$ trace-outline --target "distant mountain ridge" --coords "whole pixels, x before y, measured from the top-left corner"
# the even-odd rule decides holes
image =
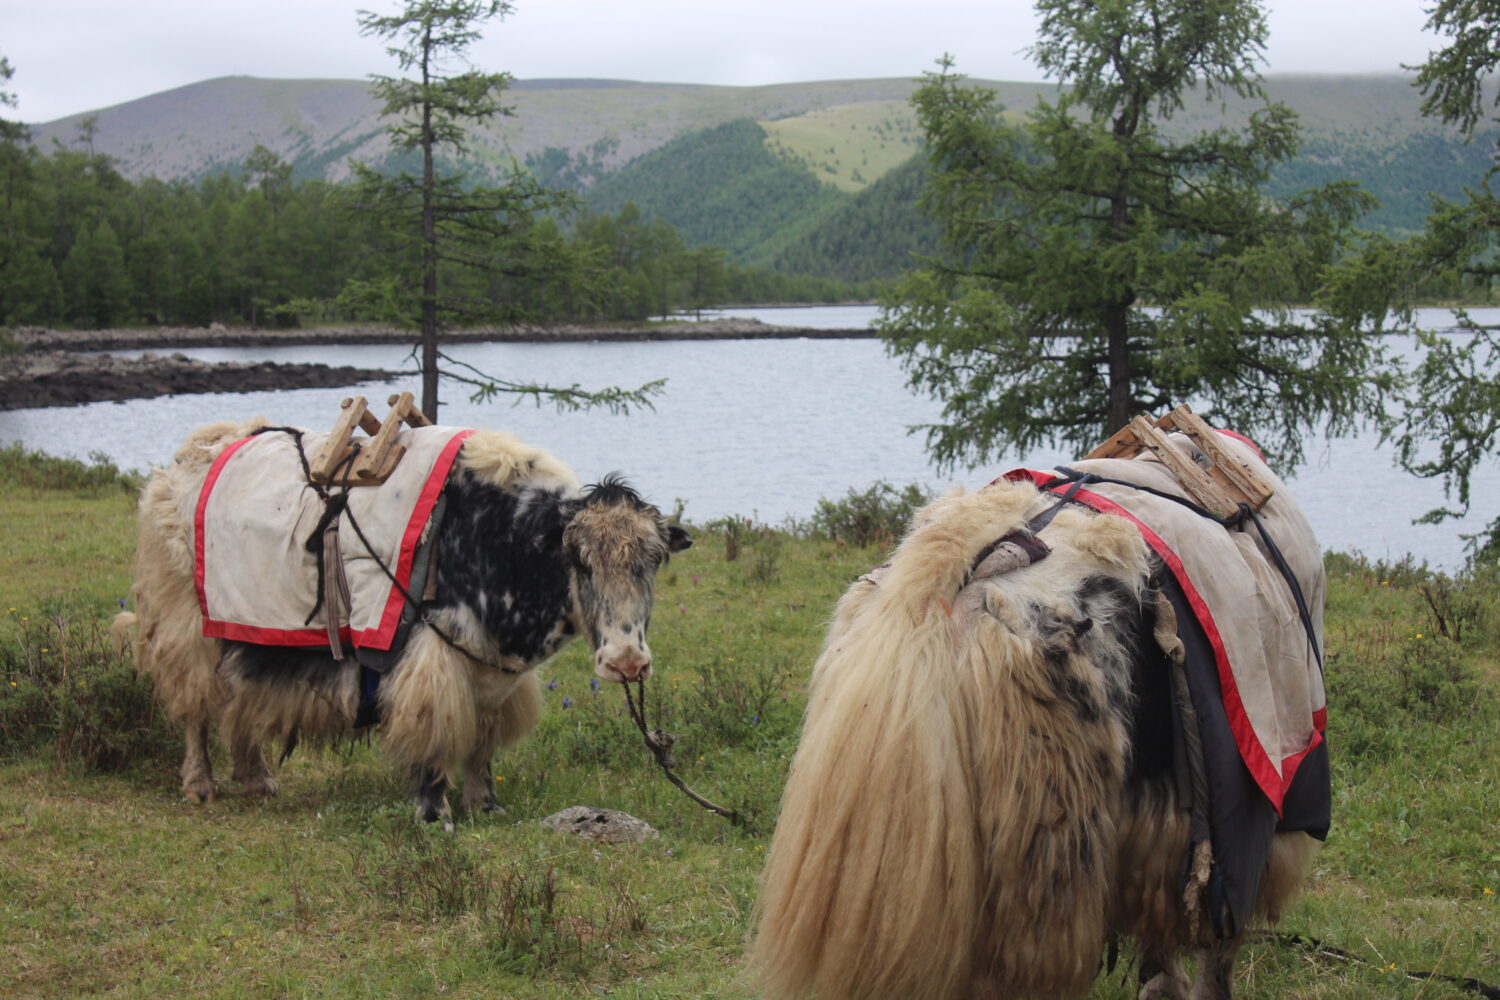
[[[920,80],[891,78],[734,87],[595,79],[515,80],[506,98],[515,113],[477,130],[463,165],[482,177],[498,177],[519,166],[530,169],[545,183],[577,190],[602,210],[616,210],[628,202],[677,225],[689,242],[721,245],[738,262],[857,279],[885,273],[932,244],[933,232],[916,211],[922,142],[908,98]],[[238,170],[255,145],[264,145],[294,167],[294,178],[347,179],[351,158],[381,167],[393,154],[367,81],[224,78],[201,82],[96,111],[92,149],[113,156],[126,177],[194,180],[217,172]],[[1276,75],[1265,78],[1268,96],[1297,110],[1305,130],[1300,157],[1277,169],[1268,190],[1277,197],[1345,176],[1358,181],[1385,203],[1365,224],[1396,234],[1420,226],[1431,192],[1453,197],[1480,178],[1489,161],[1493,135],[1464,144],[1455,131],[1420,115],[1420,95],[1408,73],[1347,76]],[[1231,100],[1191,102],[1168,126],[1184,132],[1242,123],[1251,105]],[[996,90],[1004,107],[1018,114],[1057,90],[1051,84],[973,81]],[[32,127],[39,147],[78,142],[82,114]]]

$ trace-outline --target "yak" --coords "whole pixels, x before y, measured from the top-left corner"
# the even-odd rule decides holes
[[[1320,646],[1325,581],[1321,555],[1302,512],[1252,448],[1230,439],[1223,446],[1275,489],[1268,503],[1226,522],[1191,510],[1165,466],[1152,460],[1092,459],[1054,473],[1016,472],[978,492],[948,494],[919,511],[889,563],[852,584],[840,602],[814,670],[801,740],[791,767],[758,901],[758,932],[748,958],[767,997],[1066,1000],[1084,995],[1121,938],[1139,944],[1141,998],[1228,1000],[1233,960],[1251,920],[1276,917],[1296,893],[1314,845],[1330,825]],[[1177,958],[1197,953],[1196,981],[1190,986]]]
[[[135,613],[119,616],[121,632],[133,629],[134,657],[168,714],[187,730],[180,789],[199,803],[217,794],[209,753],[210,728],[217,725],[231,752],[233,778],[248,794],[275,795],[278,786],[266,760],[265,744],[279,742],[289,750],[303,737],[328,738],[372,726],[406,778],[419,818],[453,825],[447,791],[461,778],[463,807],[474,811],[498,809],[490,766],[494,751],[522,739],[538,719],[542,699],[535,669],[576,635],[589,640],[596,674],[615,683],[644,680],[653,671],[647,638],[657,569],[693,540],[616,475],[585,488],[554,456],[500,431],[417,428],[402,433],[409,464],[427,440],[435,465],[410,483],[327,491],[307,480],[307,433],[256,420],[206,425],[190,434],[170,465],[152,472],[140,498],[133,588]],[[333,597],[342,567],[327,558],[330,543],[351,567],[355,556],[388,587],[374,603],[355,592],[341,609]],[[380,493],[415,494],[415,512],[397,517],[398,542],[384,561],[373,535]],[[308,619],[272,629],[221,607],[235,602],[291,605]],[[250,523],[251,496],[299,520],[274,536]],[[318,610],[332,625],[307,627]],[[291,552],[290,583],[278,567]]]

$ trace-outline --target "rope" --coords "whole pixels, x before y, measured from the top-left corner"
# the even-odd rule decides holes
[[[651,731],[646,720],[646,701],[644,681],[638,681],[639,707],[631,694],[630,681],[623,685],[627,704],[631,717],[641,732],[646,746],[651,752],[670,782],[676,786],[698,805],[727,819],[734,825],[749,828],[749,822],[735,810],[720,806],[702,796],[685,783],[675,772],[675,762],[671,755],[671,750],[676,741],[676,737],[659,729]]]
[[[1323,957],[1351,964],[1372,965],[1369,961],[1355,954],[1303,934],[1259,932],[1253,936],[1274,940],[1281,945],[1299,948]],[[1490,1000],[1500,1000],[1500,989],[1473,977],[1454,976],[1435,972],[1422,972],[1402,971],[1398,973],[1409,980],[1420,981],[1437,980],[1451,984],[1463,991],[1472,993]]]
[[[342,510],[334,514],[330,522],[340,514],[345,517],[372,559],[401,595],[405,605],[416,609],[419,614],[417,621],[431,629],[443,642],[475,663],[511,675],[517,675],[526,672],[484,659],[469,650],[438,626],[423,607],[423,602],[413,597],[374,549],[345,500]],[[336,499],[311,479],[311,470],[302,445],[303,431],[295,427],[267,426],[252,432],[252,436],[268,432],[284,432],[293,437],[300,462],[309,485],[326,504]],[[350,487],[346,487],[338,497],[346,497]],[[323,589],[320,585],[318,597],[321,603]],[[322,564],[320,559],[319,566],[321,576]],[[344,460],[352,460],[352,454]]]

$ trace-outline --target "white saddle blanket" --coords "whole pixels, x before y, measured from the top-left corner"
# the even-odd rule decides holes
[[[324,514],[325,503],[310,483],[295,435],[274,429],[242,440],[228,447],[212,465],[199,494],[194,521],[196,582],[205,636],[277,645],[312,646],[329,644],[326,610],[318,601],[318,558],[305,547]],[[341,552],[351,600],[349,619],[337,623],[341,643],[383,650],[390,648],[405,600],[382,565],[406,588],[410,582],[414,555],[462,442],[472,431],[449,427],[425,427],[401,431],[397,440],[407,451],[385,484],[350,488],[347,509],[338,519]],[[303,431],[300,448],[310,462],[328,434]],[[351,514],[369,544],[368,549],[350,523]]]
[[[1090,483],[1075,498],[1096,510],[1130,519],[1180,583],[1213,648],[1225,708],[1240,754],[1257,784],[1279,812],[1285,793],[1303,757],[1322,742],[1327,717],[1322,674],[1291,590],[1252,523],[1232,531],[1172,501],[1126,486]],[[1286,488],[1251,446],[1227,435],[1221,444],[1252,467],[1275,491],[1258,515],[1298,581],[1321,650],[1325,581],[1321,552],[1308,522]],[[1165,465],[1147,454],[1132,459],[1096,459],[1071,462],[1069,468],[1191,499]],[[1042,485],[1057,473],[1016,470],[1007,479],[1029,479]]]

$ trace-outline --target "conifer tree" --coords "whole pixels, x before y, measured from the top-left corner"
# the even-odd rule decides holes
[[[486,186],[454,164],[469,152],[469,129],[513,112],[500,98],[510,79],[509,74],[449,70],[463,64],[484,23],[512,13],[510,0],[406,0],[395,15],[360,12],[361,33],[384,38],[406,77],[374,76],[372,89],[391,124],[386,128],[396,151],[418,156],[420,172],[384,176],[369,166],[356,164],[355,205],[374,220],[391,268],[383,279],[351,285],[350,298],[379,304],[420,331],[421,408],[432,419],[437,420],[440,374],[473,384],[481,395],[506,392],[546,397],[562,407],[605,405],[617,410],[648,403],[659,382],[633,390],[605,389],[594,394],[577,386],[557,388],[497,379],[455,364],[440,370],[439,336],[444,323],[455,319],[472,324],[518,319],[518,303],[498,301],[482,293],[495,273],[519,277],[569,265],[566,257],[544,257],[559,244],[530,242],[535,214],[562,208],[568,197],[540,186],[526,173],[514,172],[499,186]]]
[[[943,251],[898,286],[881,321],[889,351],[903,360],[911,385],[943,400],[943,422],[926,428],[931,453],[945,466],[1048,445],[1084,452],[1139,413],[1159,413],[1188,402],[1214,422],[1246,432],[1283,459],[1297,460],[1304,437],[1321,423],[1337,434],[1373,416],[1390,379],[1376,373],[1381,349],[1356,323],[1324,314],[1305,324],[1292,311],[1312,298],[1323,273],[1352,236],[1351,224],[1372,202],[1348,183],[1331,185],[1277,205],[1262,193],[1270,168],[1295,152],[1299,126],[1292,110],[1266,100],[1256,65],[1266,37],[1265,15],[1254,0],[1041,0],[1039,39],[1029,54],[1060,86],[1055,100],[1042,100],[1022,118],[997,106],[994,92],[965,84],[947,57],[913,97],[932,163],[925,205],[942,228]],[[1165,127],[1188,103],[1223,102],[1231,95],[1259,105],[1237,126],[1186,134]]]
[[[1494,145],[1493,164],[1459,202],[1435,199],[1424,232],[1403,245],[1377,239],[1346,271],[1346,282],[1376,295],[1408,297],[1393,302],[1398,318],[1409,323],[1413,304],[1410,294],[1430,285],[1457,286],[1488,301],[1500,276],[1500,197],[1494,188],[1500,173],[1500,96],[1492,86],[1500,61],[1500,0],[1441,0],[1430,7],[1427,27],[1448,40],[1420,66],[1416,83],[1424,92],[1423,112],[1458,127],[1469,142],[1487,130],[1483,140]],[[1400,464],[1418,476],[1440,479],[1447,495],[1458,506],[1431,511],[1422,519],[1431,523],[1466,515],[1471,508],[1473,475],[1483,464],[1500,462],[1500,332],[1476,323],[1462,310],[1458,319],[1470,336],[1459,340],[1419,331],[1426,352],[1404,393],[1402,416],[1387,427],[1397,443]],[[1500,562],[1500,512],[1491,496],[1492,520],[1471,538],[1471,554],[1481,561]]]

